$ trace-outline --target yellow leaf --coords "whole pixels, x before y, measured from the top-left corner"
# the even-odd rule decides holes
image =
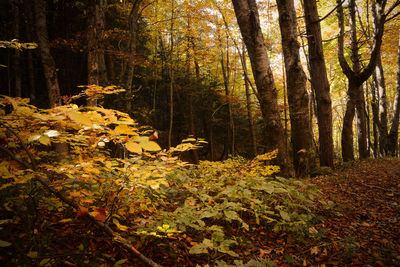
[[[127,231],[129,228],[127,226],[123,225],[120,224],[117,219],[116,220],[114,217],[113,222],[117,227],[119,230],[123,231]]]
[[[156,142],[152,141],[147,141],[149,142],[141,142],[140,144],[143,149],[149,151],[157,151],[161,150],[161,148]]]
[[[16,110],[15,111],[16,114],[20,116],[27,116],[27,117],[32,115],[34,112],[33,110],[27,107],[24,107],[18,106]]]
[[[70,218],[66,219],[63,219],[57,222],[60,223],[66,223],[72,221],[72,219]]]
[[[129,142],[125,144],[126,149],[131,152],[134,153],[141,154],[142,152],[142,147],[137,143],[133,141],[129,141]]]
[[[42,135],[38,140],[41,144],[45,145],[49,145],[51,144],[51,140],[50,139],[47,135]]]
[[[85,116],[85,115],[78,111],[70,111],[67,115],[71,120],[79,124],[86,125],[90,125],[92,124],[89,118]]]
[[[136,128],[129,127],[128,125],[122,124],[120,125],[118,125],[114,130],[115,133],[117,134],[134,135],[138,135],[136,131],[135,132]]]
[[[31,258],[37,258],[38,256],[38,252],[34,251],[29,251],[31,252],[27,253],[27,256]]]

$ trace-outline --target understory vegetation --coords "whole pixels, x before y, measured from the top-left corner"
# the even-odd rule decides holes
[[[29,105],[26,100],[2,96],[1,101],[1,148],[2,152],[0,194],[2,206],[1,234],[2,260],[14,265],[31,264],[45,266],[65,264],[121,264],[129,260],[123,250],[114,255],[111,251],[127,245],[141,248],[147,244],[171,245],[169,255],[176,255],[174,261],[184,263],[188,257],[216,264],[238,263],[245,259],[262,264],[266,261],[249,253],[254,244],[247,236],[261,230],[275,234],[286,232],[292,236],[301,239],[309,235],[317,218],[314,208],[318,191],[315,186],[307,184],[295,179],[287,179],[275,176],[279,168],[268,164],[276,155],[276,151],[258,156],[252,160],[236,157],[220,162],[203,161],[198,165],[190,165],[179,160],[177,156],[180,152],[200,147],[204,141],[192,138],[184,140],[182,144],[168,150],[162,150],[155,141],[157,134],[147,127],[140,127],[125,113],[98,107],[78,107],[72,104],[45,110]],[[186,255],[172,249],[177,245],[184,246]],[[102,92],[115,93],[120,89],[108,88]]]

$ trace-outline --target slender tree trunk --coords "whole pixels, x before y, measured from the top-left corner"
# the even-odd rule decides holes
[[[260,104],[263,117],[266,128],[266,140],[267,150],[271,151],[278,148],[278,155],[277,162],[281,168],[281,174],[285,176],[292,176],[292,170],[287,151],[284,133],[278,108],[277,97],[277,93],[266,47],[260,25],[258,10],[255,0],[232,0],[239,27],[248,52],[253,72],[255,82],[260,100]]]
[[[98,6],[96,0],[88,0],[87,7],[87,54],[87,61],[88,67],[87,65],[88,73],[88,85],[99,85],[99,56],[98,54],[99,50],[98,45],[97,20]],[[87,103],[88,106],[96,106],[98,102],[94,99],[88,98]]]
[[[398,137],[399,128],[400,112],[400,34],[399,36],[399,41],[397,67],[397,79],[396,94],[394,104],[394,113],[391,122],[391,127],[390,132],[388,137],[389,145],[388,144],[390,155],[395,156],[398,151],[398,146],[399,142]]]
[[[376,88],[376,83],[374,82],[371,83],[372,100],[371,104],[373,119],[373,131],[374,141],[373,145],[374,155],[375,158],[378,158],[379,154],[378,143],[379,136],[378,138],[379,119],[379,115],[377,101],[378,103]]]
[[[172,145],[172,133],[173,129],[174,109],[174,83],[173,62],[174,40],[174,34],[173,36],[174,28],[174,0],[171,0],[171,16],[170,37],[170,47],[169,64],[169,68],[170,88],[169,93],[170,111],[169,109],[170,115],[169,125],[168,138],[168,150]]]
[[[56,67],[55,63],[50,51],[46,21],[46,6],[44,0],[34,0],[34,5],[36,25],[36,31],[38,39],[39,47],[46,83],[47,89],[48,89],[49,103],[51,107],[60,105],[61,101],[60,96],[60,90],[58,82]]]
[[[22,97],[22,87],[21,58],[21,54],[20,50],[16,49],[14,49],[14,79],[15,85],[14,83],[15,91],[15,96],[20,97]],[[20,15],[21,13],[19,1],[15,0],[11,0],[12,7],[14,16],[14,39],[20,40]]]
[[[247,78],[247,68],[245,56],[245,46],[243,42],[243,46],[241,55],[240,55],[242,58],[241,63],[242,61],[243,74],[245,85],[246,100],[247,114],[252,144],[252,148],[253,156],[257,156],[257,145],[255,129],[253,116],[250,89],[249,82]]]
[[[36,100],[35,79],[35,71],[34,67],[33,56],[36,51],[34,50],[28,50],[27,53],[27,63],[28,79],[29,91],[30,103],[35,104],[36,104]],[[33,14],[32,12],[33,6],[31,1],[24,1],[24,12],[26,17],[25,26],[26,33],[27,39],[29,42],[33,42],[34,40],[33,34],[34,30],[32,26],[34,22],[33,18]]]
[[[333,148],[332,125],[332,111],[330,93],[329,94],[330,89],[323,52],[322,39],[316,0],[304,0],[304,10],[306,21],[307,38],[308,42],[310,74],[312,86],[315,92],[317,105],[317,113],[319,136],[319,140],[320,152],[319,157],[321,166],[328,166],[333,168]]]
[[[233,142],[233,123],[232,110],[232,106],[229,98],[230,94],[230,79],[229,58],[229,49],[227,48],[226,62],[226,66],[225,66],[223,53],[221,51],[221,67],[223,75],[225,94],[227,97],[226,102],[227,100],[227,106],[226,104],[227,109],[228,123],[226,140],[225,144],[224,144],[226,153],[227,155],[235,153],[232,147]]]
[[[130,92],[132,91],[132,86],[135,66],[135,62],[134,57],[136,56],[137,38],[138,25],[139,13],[139,8],[142,1],[143,0],[134,0],[132,4],[132,7],[129,16],[128,21],[129,19],[129,28],[130,36],[129,43],[128,52],[130,56],[128,63],[127,76],[125,85],[127,90]],[[131,105],[131,103],[128,104]]]
[[[107,0],[98,0],[96,18],[96,26],[98,38],[98,77],[100,85],[107,85],[108,83],[107,70],[106,66],[105,51],[105,37],[104,39],[105,33],[105,9],[107,4]]]
[[[296,14],[293,0],[281,0],[277,1],[279,16],[279,22],[281,31],[283,54],[284,54],[288,93],[288,97],[291,125],[291,138],[293,149],[293,157],[296,176],[300,177],[304,177],[309,175],[312,162],[312,130],[310,121],[309,102],[309,96],[306,87],[306,83],[307,79],[301,64],[299,50],[300,46],[297,40],[297,29]]]

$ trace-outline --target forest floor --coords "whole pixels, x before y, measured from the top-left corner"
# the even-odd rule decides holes
[[[236,257],[212,253],[197,255],[189,254],[190,242],[186,238],[166,239],[155,239],[142,242],[138,241],[134,244],[143,254],[164,266],[217,266],[218,258],[227,262],[235,262],[237,266],[367,266],[400,266],[400,159],[371,159],[338,167],[332,174],[308,178],[305,182],[316,184],[322,193],[315,202],[321,199],[332,204],[329,210],[317,204],[314,211],[317,215],[316,224],[309,228],[305,237],[284,232],[274,233],[271,229],[249,222],[251,231],[245,231],[240,228],[231,227],[240,237],[233,249],[240,256]],[[92,261],[97,259],[95,255],[107,253],[113,259],[126,258],[113,266],[146,266],[140,261],[128,253],[115,247],[110,240],[106,239],[101,231],[90,231],[91,240],[86,246],[94,248],[88,251],[79,245],[88,233],[88,229],[82,226],[82,222],[75,220],[68,225],[53,224],[37,242],[42,242],[51,237],[56,241],[54,248],[59,254],[53,257],[65,258],[68,249],[78,257],[75,250],[77,249]],[[31,249],[23,244],[27,234],[20,225],[3,229],[8,231],[7,240],[20,245],[21,250],[13,251],[9,248],[0,249],[0,266],[13,266],[8,258],[26,254],[26,250]],[[52,222],[67,218],[65,214],[45,211],[39,217],[48,216]],[[87,266],[88,260],[79,264],[67,264],[73,266]],[[254,259],[258,264],[245,264]],[[191,240],[198,242],[202,240]],[[66,263],[70,261],[59,261]]]
[[[335,203],[334,212],[327,214],[320,224],[315,226],[322,235],[319,242],[310,247],[302,248],[294,248],[296,254],[300,256],[299,250],[309,254],[309,259],[314,263],[337,265],[362,266],[400,266],[400,160],[377,160],[371,159],[365,161],[357,162],[352,165],[339,168],[331,175],[310,178],[310,182],[318,185],[323,193],[322,197]]]

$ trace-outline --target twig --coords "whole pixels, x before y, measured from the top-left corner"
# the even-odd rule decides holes
[[[26,168],[29,169],[33,169],[30,164],[26,162],[21,160],[22,159],[17,158],[16,155],[6,148],[2,146],[0,146],[0,150],[4,151],[6,153],[15,161],[16,161],[21,164]]]
[[[20,143],[22,147],[25,151],[30,159],[32,165],[33,166],[29,168],[36,169],[36,162],[33,156],[27,148],[24,143],[21,139],[19,135],[11,128],[6,124],[1,121],[0,120],[0,125],[2,125],[11,133],[17,138]]]

